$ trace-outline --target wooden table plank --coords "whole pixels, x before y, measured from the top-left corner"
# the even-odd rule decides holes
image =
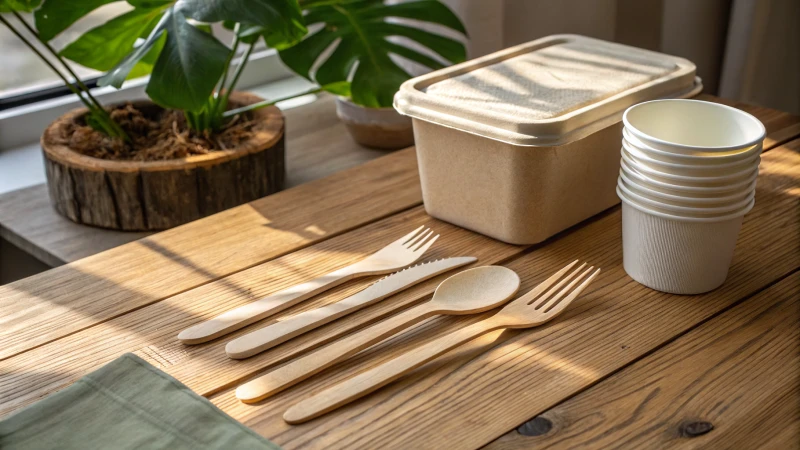
[[[800,296],[800,271],[795,273],[700,326],[664,348],[539,416],[538,421],[547,420],[553,428],[542,436],[527,436],[512,431],[485,448],[493,450],[590,447],[664,448],[688,447],[719,448],[760,448],[776,437],[790,447],[800,444]],[[686,426],[698,422],[709,422],[714,430],[699,436],[688,435]]]
[[[403,150],[358,168],[306,185],[301,186],[129,244],[41,275],[0,287],[0,359],[19,353],[186,290],[223,277],[347,230],[414,206],[422,202],[413,150]],[[795,123],[793,117],[770,109],[747,106],[753,113],[764,119],[770,133],[780,132],[787,124]],[[356,191],[348,187],[358,185]]]
[[[9,357],[208,282],[212,281],[417,205],[422,202],[414,150],[407,149],[323,179],[315,181],[113,249],[11,284],[0,287],[0,359]]]
[[[409,378],[389,387],[340,412],[299,427],[288,427],[279,417],[284,409],[299,398],[444,332],[479,318],[441,318],[432,320],[365,353],[335,370],[256,406],[242,405],[226,389],[212,399],[234,416],[289,447],[355,443],[370,446],[402,442],[411,445],[450,445],[487,443],[519,423],[588,385],[590,378],[577,376],[571,366],[551,360],[538,349],[577,352],[569,355],[592,369],[591,375],[605,376],[741,298],[800,265],[797,243],[791,239],[800,229],[796,210],[798,166],[798,141],[764,155],[756,207],[747,217],[730,281],[715,293],[695,298],[707,299],[686,316],[668,308],[674,296],[656,293],[631,282],[621,269],[618,208],[541,245],[506,265],[519,271],[526,289],[569,259],[578,255],[611,270],[605,271],[582,303],[546,331],[495,333],[478,340]],[[210,393],[230,385],[231,363],[216,365],[217,355],[199,350],[195,358],[182,353],[196,350],[174,344],[175,317],[194,323],[199,319],[194,314],[212,314],[216,295],[234,293],[249,277],[220,275],[198,282],[198,286],[219,279],[215,284],[169,298],[175,303],[140,304],[116,319],[93,320],[95,325],[9,359],[0,364],[0,403],[14,401],[14,408],[52,392],[91,368],[93,359],[116,356],[127,349],[134,349]],[[294,218],[289,234],[302,234],[305,246],[316,241],[330,246],[300,252],[281,270],[278,264],[253,274],[276,273],[299,277],[324,270],[326,263],[305,265],[319,249],[349,259],[362,230],[324,242],[314,237],[317,229],[303,227],[317,222]],[[216,257],[211,237],[196,247],[180,242],[178,233],[163,243],[183,245],[169,261],[198,263]],[[367,230],[392,230],[428,219],[418,210],[403,212],[373,225]],[[629,354],[617,355],[605,336],[616,332],[647,335]],[[144,268],[158,280],[152,292],[170,291],[181,276],[196,276],[189,268],[175,276],[161,277],[161,263],[152,260]],[[374,181],[399,166],[395,175],[417,170],[403,158],[407,151],[386,157],[406,162],[391,166],[372,164]],[[643,317],[631,316],[631,323],[607,324],[593,316],[598,309],[623,316],[640,303]],[[543,400],[519,389],[532,380],[554,385]],[[459,407],[451,411],[446,403],[427,403],[415,394],[425,391],[437,399],[447,395],[456,397]],[[472,239],[488,239],[454,227],[446,239],[468,245]],[[252,231],[239,228],[251,234],[226,242],[245,253],[254,242]],[[600,352],[588,347],[584,336],[594,323],[599,331]],[[246,287],[266,292],[282,285],[280,280],[254,281]],[[70,310],[77,295],[54,307],[82,320],[85,310]],[[320,198],[321,218],[356,205],[329,205]],[[273,217],[289,217],[290,205],[308,211],[310,206],[287,203]],[[263,362],[276,357],[268,354],[265,360],[233,375],[235,379],[258,370]],[[356,283],[343,286],[335,295],[344,295],[364,285]],[[493,393],[509,411],[501,411],[486,398]],[[475,430],[462,430],[464,417],[474,418]],[[370,309],[362,312],[365,323],[381,316]],[[316,191],[321,197],[338,188],[333,183]],[[471,392],[472,383],[486,383],[485,392]],[[101,269],[99,254],[95,268],[113,276],[113,265]],[[424,298],[425,293],[410,294],[409,304]],[[94,348],[93,353],[82,356],[81,343]],[[513,364],[506,374],[510,358],[519,358],[523,367]],[[353,182],[352,177],[336,181],[340,188]],[[518,391],[498,388],[498,382],[517,387]],[[347,230],[335,233],[323,227],[324,239]],[[233,302],[243,302],[248,296],[243,291]],[[550,364],[537,373],[537,361]],[[570,344],[543,339],[552,335]],[[96,292],[106,286],[95,284],[89,292]],[[241,256],[230,251],[225,257],[235,259]],[[197,260],[186,258],[194,250]],[[198,300],[197,292],[210,294]],[[364,244],[378,246],[378,239]],[[213,343],[196,349],[209,348],[220,343]],[[497,347],[486,355],[487,346]],[[778,230],[774,236],[764,230]],[[349,428],[338,427],[344,420]],[[433,421],[443,428],[434,430]],[[103,294],[96,299],[105,302]]]
[[[677,296],[651,290],[630,280],[621,267],[620,215],[619,208],[504,265],[518,271],[525,291],[577,256],[605,269],[576,305],[546,328],[523,331],[494,332],[474,341],[406,377],[346,407],[300,426],[290,426],[281,419],[282,412],[297,401],[448,331],[465,326],[481,317],[434,319],[366,351],[359,356],[325,372],[307,382],[256,405],[246,405],[236,400],[232,389],[212,396],[212,401],[234,417],[288,449],[344,447],[472,448],[492,441],[524,421],[584,389],[714,315],[800,267],[800,218],[797,213],[797,196],[792,192],[800,186],[800,140],[763,155],[764,174],[760,181],[755,208],[746,216],[728,281],[714,292],[697,296]]]
[[[41,184],[0,195],[0,236],[52,267],[56,267],[142,238],[154,233],[150,232],[123,232],[76,224],[57,214],[51,206],[46,185]],[[327,94],[322,94],[315,102],[283,111],[287,122],[286,168],[286,188],[294,187],[356,166],[373,159],[387,155],[386,151],[365,148],[354,142],[337,116],[335,110],[335,97]]]
[[[424,260],[431,260],[449,256],[476,256],[479,264],[485,265],[500,261],[519,253],[523,248],[502,243],[432,219],[419,207],[334,238],[129,313],[1,362],[0,373],[7,374],[0,379],[0,415],[6,414],[74,381],[126,352],[133,351],[174,376],[203,396],[236,384],[259,370],[328,341],[334,332],[339,334],[375,321],[392,310],[416,302],[429,295],[448,274],[431,279],[378,304],[295,339],[260,355],[241,361],[230,360],[223,351],[226,341],[262,327],[269,322],[263,321],[208,344],[187,347],[175,338],[182,329],[268,294],[323,274],[360,259],[422,224],[430,227],[441,236]],[[337,301],[374,282],[377,276],[351,282],[276,315],[277,319]]]

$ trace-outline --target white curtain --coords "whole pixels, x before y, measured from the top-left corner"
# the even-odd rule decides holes
[[[469,32],[468,52],[470,57],[476,57],[513,45],[556,33],[576,33],[664,52],[693,60],[704,83],[705,92],[800,114],[800,0],[443,0],[462,18]]]

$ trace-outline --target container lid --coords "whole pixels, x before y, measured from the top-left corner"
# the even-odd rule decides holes
[[[553,35],[415,78],[404,83],[395,97],[394,106],[401,114],[515,145],[532,146],[560,145],[578,139],[618,121],[626,108],[637,103],[658,98],[683,97],[699,91],[699,80],[695,81],[695,65],[685,59],[577,35]]]

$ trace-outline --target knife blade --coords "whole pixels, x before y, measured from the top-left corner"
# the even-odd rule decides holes
[[[228,342],[225,349],[228,356],[234,359],[243,359],[254,355],[297,336],[372,304],[442,273],[478,261],[473,257],[450,257],[418,264],[404,269],[382,278],[363,290],[338,302],[285,318],[265,327]]]

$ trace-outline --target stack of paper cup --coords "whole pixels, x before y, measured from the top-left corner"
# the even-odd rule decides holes
[[[755,189],[765,128],[758,119],[738,109],[710,102],[677,99],[650,101],[633,106],[624,113],[621,168],[616,192],[622,200],[623,246],[624,268],[633,279],[656,290],[680,294],[697,294],[715,289],[725,282],[744,215],[754,206]]]

